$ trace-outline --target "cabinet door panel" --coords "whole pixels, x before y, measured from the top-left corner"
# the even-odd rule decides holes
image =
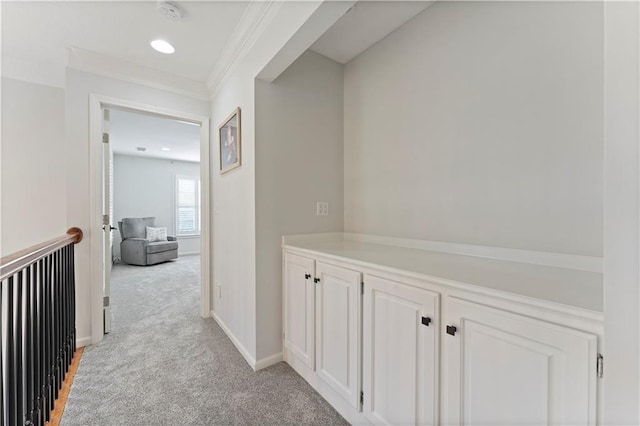
[[[314,318],[315,314],[315,291],[313,282],[311,278],[307,279],[306,276],[314,277],[314,260],[307,258],[286,253],[284,266],[285,280],[285,347],[293,354],[305,363],[311,369],[315,369],[315,350],[314,346],[315,334]]]
[[[437,424],[438,364],[438,314],[439,294],[385,279],[366,275],[363,312],[363,367],[364,415],[375,424],[405,425],[422,424]],[[422,324],[422,317],[430,319],[428,325]]]
[[[445,348],[444,393],[446,424],[493,425],[595,424],[595,395],[596,378],[595,366],[597,339],[594,335],[454,298],[448,298],[445,309],[446,325],[456,325],[456,335],[443,335],[443,344]]]
[[[319,262],[317,262],[316,275],[320,280],[317,286],[316,295],[316,325],[317,345],[316,358],[318,375],[338,393],[351,403],[353,407],[359,408],[360,376],[359,366],[360,352],[360,293],[361,273]]]

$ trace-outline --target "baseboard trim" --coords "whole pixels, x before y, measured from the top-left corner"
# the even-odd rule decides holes
[[[242,344],[235,336],[220,317],[213,311],[211,311],[211,316],[225,333],[240,353],[245,359],[251,368],[256,372],[256,360],[252,357],[248,351]]]
[[[200,255],[200,252],[198,251],[192,251],[188,252],[179,252],[178,255],[181,256],[198,255]]]
[[[92,338],[90,335],[89,337],[85,337],[79,338],[76,339],[76,349],[77,349],[88,346],[92,344]]]
[[[283,361],[283,353],[281,352],[270,356],[262,358],[262,359],[256,361],[255,370],[256,371],[269,367]]]

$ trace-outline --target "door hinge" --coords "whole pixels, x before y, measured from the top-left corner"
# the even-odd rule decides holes
[[[110,298],[109,296],[105,296],[104,298],[103,296],[103,307],[109,307],[110,305]]]
[[[364,295],[364,283],[362,280],[361,285],[361,294]]]
[[[361,407],[364,403],[364,393],[362,390],[360,393],[360,401]]]
[[[604,364],[603,356],[602,354],[598,354],[597,357],[597,377],[599,378],[603,378],[604,368],[603,362]]]
[[[104,144],[108,144],[109,142],[109,134],[107,133],[103,133],[102,136],[102,141]]]
[[[102,224],[105,225],[110,225],[110,219],[108,214],[106,214],[102,216]]]

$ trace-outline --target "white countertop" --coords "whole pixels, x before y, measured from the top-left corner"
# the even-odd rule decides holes
[[[296,236],[292,238],[286,237],[282,247],[317,252],[327,256],[339,258],[373,267],[377,265],[400,272],[404,271],[429,277],[443,279],[517,295],[548,301],[600,313],[603,311],[603,277],[601,273],[563,268],[445,253],[434,251],[347,240],[340,238],[307,238]]]

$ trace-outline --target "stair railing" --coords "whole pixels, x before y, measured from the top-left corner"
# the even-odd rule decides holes
[[[82,231],[78,228],[72,228],[64,235],[15,253],[0,259],[0,327],[1,331],[0,348],[0,426],[28,425],[43,426],[48,420],[76,349],[74,245],[82,240]]]

